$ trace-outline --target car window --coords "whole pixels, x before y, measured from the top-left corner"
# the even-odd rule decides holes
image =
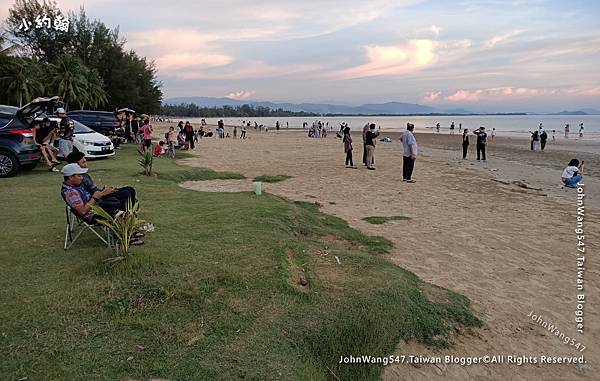
[[[75,125],[74,132],[75,134],[90,133],[94,133],[95,131],[87,127],[81,123],[75,120],[73,120],[73,121]]]
[[[0,129],[5,127],[14,117],[13,115],[0,113]]]

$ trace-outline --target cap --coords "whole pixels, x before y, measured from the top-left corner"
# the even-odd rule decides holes
[[[74,163],[73,163],[65,165],[62,169],[61,172],[64,176],[71,176],[77,174],[82,174],[87,173],[88,169],[86,168],[81,168],[78,164]]]
[[[57,114],[65,114],[65,112],[64,108],[57,108],[56,111]]]

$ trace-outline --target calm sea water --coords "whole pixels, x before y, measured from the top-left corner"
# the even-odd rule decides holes
[[[367,123],[374,123],[381,127],[382,132],[389,131],[404,131],[407,122],[413,123],[417,131],[424,132],[434,132],[433,126],[440,122],[440,133],[448,133],[450,124],[455,123],[456,133],[459,133],[459,124],[471,131],[480,126],[485,126],[487,131],[491,131],[494,127],[500,136],[518,136],[529,137],[528,131],[537,129],[541,122],[544,128],[550,135],[552,130],[556,130],[556,137],[564,137],[564,127],[567,122],[570,126],[570,136],[574,138],[578,135],[579,123],[584,123],[584,139],[600,140],[600,116],[593,115],[577,116],[569,116],[526,115],[522,116],[444,116],[434,117],[426,116],[398,117],[394,116],[376,117],[360,116],[350,117],[277,117],[239,118],[222,118],[226,125],[240,125],[242,120],[251,121],[252,125],[256,122],[274,128],[276,121],[279,121],[282,129],[286,129],[286,122],[290,128],[301,128],[303,122],[307,122],[310,126],[314,120],[319,120],[332,126],[334,131],[338,129],[341,122],[346,122],[354,130],[359,130]],[[200,124],[200,118],[182,118],[194,124]],[[219,118],[206,118],[207,123],[216,124]]]

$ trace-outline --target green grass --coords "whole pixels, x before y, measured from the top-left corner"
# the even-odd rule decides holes
[[[363,218],[363,220],[369,222],[367,223],[376,224],[383,224],[389,221],[402,220],[410,220],[410,217],[402,216],[369,216],[371,217],[367,217]]]
[[[382,365],[338,365],[340,355],[391,354],[400,340],[414,339],[440,348],[450,345],[456,322],[469,326],[481,325],[470,311],[467,298],[421,282],[415,275],[394,265],[383,254],[391,248],[391,243],[380,237],[369,237],[349,227],[344,220],[321,213],[314,204],[293,202],[268,194],[257,197],[252,192],[228,193],[203,193],[181,188],[174,181],[217,177],[221,175],[179,166],[171,160],[155,160],[153,177],[141,176],[134,149],[126,146],[114,158],[90,162],[91,174],[99,185],[134,185],[142,203],[141,217],[157,226],[156,232],[146,235],[146,245],[132,248],[132,258],[111,266],[102,261],[114,255],[90,235],[84,235],[67,253],[62,250],[64,235],[64,206],[59,194],[60,176],[46,171],[43,167],[0,182],[0,208],[4,216],[0,221],[0,322],[0,373],[3,379],[62,379],[110,380],[164,378],[175,380],[231,380],[235,379],[334,380],[329,367],[341,380],[375,380],[381,376]],[[307,289],[296,284],[299,271],[309,282]]]
[[[254,178],[254,181],[258,181],[268,183],[273,183],[283,181],[287,179],[291,178],[291,176],[285,175],[263,175]]]

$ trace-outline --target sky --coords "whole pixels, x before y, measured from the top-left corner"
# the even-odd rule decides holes
[[[76,10],[83,4],[89,17],[100,20],[110,27],[118,27],[129,48],[155,61],[165,98],[188,96],[230,97],[234,99],[348,104],[353,105],[393,101],[424,104],[443,109],[464,108],[475,111],[519,112],[572,110],[587,107],[600,108],[600,1],[492,0],[421,1],[417,0],[372,0],[368,1],[296,0],[261,1],[255,0],[131,0],[126,2],[114,0],[64,0],[56,2],[62,11]],[[5,19],[12,1],[0,0],[0,18]]]

